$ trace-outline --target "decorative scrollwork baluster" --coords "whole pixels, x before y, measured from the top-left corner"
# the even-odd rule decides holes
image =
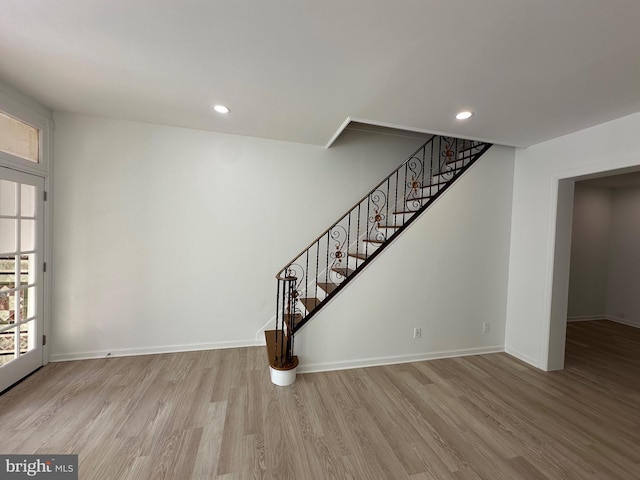
[[[457,156],[455,150],[455,139],[451,138],[443,137],[444,147],[440,153],[441,156],[439,168],[439,173],[443,180],[447,181],[451,179],[454,173],[455,168],[451,165],[455,161]]]
[[[330,240],[329,249],[330,247],[329,257],[332,261],[329,270],[330,282],[339,283],[346,277],[336,270],[348,267],[348,251],[348,245],[346,245],[348,234],[346,228],[341,225],[336,225],[328,232]]]
[[[406,190],[405,201],[407,210],[414,211],[419,209],[422,204],[421,200],[422,194],[422,185],[421,178],[423,178],[424,163],[421,158],[414,156],[407,161],[406,167],[408,172],[408,177],[405,192]]]
[[[303,294],[301,287],[305,277],[305,270],[301,265],[294,263],[288,266],[285,270],[285,277],[292,278],[292,277],[296,278],[295,284],[291,289],[285,307],[285,313],[290,315],[301,314],[302,310],[300,307],[300,299]]]
[[[368,239],[373,240],[382,241],[386,240],[386,232],[379,228],[386,219],[385,208],[387,201],[387,195],[381,190],[376,190],[370,195],[369,200],[371,206],[370,211],[373,211],[369,218],[369,224],[371,224],[368,234]]]

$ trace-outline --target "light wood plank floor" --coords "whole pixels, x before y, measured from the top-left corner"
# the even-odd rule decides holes
[[[565,371],[544,374],[503,353],[346,371],[299,375],[293,387],[276,387],[270,384],[264,347],[60,363],[48,365],[0,397],[0,453],[78,453],[81,479],[284,479],[373,479],[532,480],[639,479],[640,469],[640,330],[604,321],[569,324]]]

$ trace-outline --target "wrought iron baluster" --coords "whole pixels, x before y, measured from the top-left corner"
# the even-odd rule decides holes
[[[356,254],[359,254],[360,238],[360,223],[361,207],[361,203],[359,203],[357,207],[358,212],[357,215],[357,219],[356,240]]]
[[[346,250],[345,250],[347,261],[347,269],[349,265],[349,254],[351,246],[350,242],[351,224],[351,213],[350,211],[348,215],[347,226],[347,233]],[[357,267],[357,261],[358,263],[357,257],[355,260]]]
[[[432,142],[430,146],[430,163],[429,184],[429,188],[430,196],[432,191],[431,185],[434,172],[433,158],[434,154],[434,143],[436,142]]]
[[[289,305],[289,324],[285,325],[286,331],[283,328],[283,340],[286,344],[284,349],[283,366],[291,362],[291,353],[290,343],[292,336],[291,327],[295,314],[296,307],[295,306],[296,301],[297,285],[296,278],[294,277],[288,280],[289,288],[289,295],[288,299]]]
[[[403,206],[402,211],[406,211],[408,207],[407,206],[407,190],[406,192],[407,187],[408,165],[409,161],[411,161],[411,157],[408,162],[405,163],[404,168],[404,181],[403,192],[404,190],[403,196],[404,200],[403,201]],[[404,213],[402,216],[403,222],[404,224],[405,218]]]
[[[424,189],[425,185],[425,181],[426,159],[426,146],[423,146],[421,152],[422,166],[421,185],[420,196],[423,197],[425,196],[425,191]],[[430,197],[430,189],[429,192],[427,196]],[[421,204],[425,201],[423,200],[422,199]],[[426,201],[428,202],[428,198]]]
[[[284,333],[287,303],[288,289],[288,282],[283,278],[281,303],[282,305],[282,321],[281,326],[276,332],[276,344],[278,348],[276,350],[276,366],[281,367],[282,365],[282,360],[284,352]],[[286,272],[285,277],[286,279]]]
[[[395,187],[394,212],[398,212],[398,193],[399,173],[399,168],[395,173]],[[394,214],[394,227],[398,226],[397,225],[397,217],[399,216]]]
[[[325,275],[326,279],[326,283],[330,283],[329,261],[330,241],[330,230],[326,233],[327,239],[326,258]]]
[[[319,251],[320,245],[320,241],[319,239],[316,243],[316,288],[317,290],[317,285],[319,278],[319,263],[320,249]]]
[[[372,224],[368,234],[370,240],[383,241],[384,237],[379,227],[384,218],[382,212],[388,200],[381,189],[374,191],[370,198],[370,203],[373,203],[374,214],[368,219]]]
[[[331,265],[331,271],[335,273],[337,279],[346,278],[346,272],[341,274],[341,269],[348,268],[348,258],[345,249],[345,245],[348,233],[342,225],[338,224],[337,223],[329,233],[331,239],[334,243],[333,248],[329,256],[333,261]]]
[[[287,350],[287,364],[291,364],[293,361],[294,341],[295,336],[294,335],[292,330],[290,334],[288,337],[289,348]]]
[[[309,272],[309,251],[307,248],[306,253],[305,274],[305,285],[304,294],[305,296],[309,296],[308,280],[309,280],[308,274]],[[317,286],[317,281],[316,284]],[[293,327],[293,322],[292,325]]]
[[[386,214],[385,213],[386,218],[385,223],[385,235],[385,240],[392,236],[394,232],[393,231],[391,235],[389,235],[389,206],[390,200],[389,202],[390,194],[390,181],[388,178],[386,181],[387,193]]]
[[[369,236],[368,238],[369,232],[369,224],[370,202],[370,198],[371,194],[370,193],[367,199],[367,207],[366,222],[367,220],[365,234],[367,236],[367,240],[370,240]],[[365,256],[368,256],[369,244],[370,242],[366,241],[365,252]]]
[[[278,341],[278,333],[280,329],[280,320],[285,318],[282,317],[283,314],[281,306],[281,301],[280,295],[281,289],[281,284],[282,280],[278,277],[277,282],[276,309],[276,333],[275,337],[276,341],[274,352],[274,356],[273,360],[275,365],[277,361]],[[283,301],[282,305],[284,305]]]

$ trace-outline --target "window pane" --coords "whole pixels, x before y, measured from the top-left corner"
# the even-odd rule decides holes
[[[35,315],[36,304],[35,303],[35,292],[34,288],[23,288],[17,291],[10,292],[6,287],[0,287],[0,327],[22,321],[28,318],[33,318]],[[15,304],[18,298],[19,304]]]
[[[16,358],[15,351],[16,338],[17,328],[14,328],[7,331],[0,333],[0,366],[5,364]]]
[[[16,250],[16,231],[17,221],[12,219],[0,219],[0,254],[14,253]]]
[[[13,324],[16,320],[15,302],[16,296],[16,292],[10,292],[6,289],[0,288],[0,327],[4,325]]]
[[[35,284],[36,280],[36,254],[30,254],[21,256],[20,268],[21,280],[21,285],[25,286]]]
[[[0,333],[0,367],[17,358],[20,354],[24,354],[35,348],[35,341],[36,337],[35,322],[31,321],[19,326]]]
[[[27,251],[34,250],[35,246],[35,220],[21,220],[21,251]]]
[[[4,257],[0,257],[0,291],[16,288],[15,261],[15,256]]]
[[[30,288],[21,290],[21,309],[22,307],[21,318],[24,319],[33,318],[37,315],[36,308],[37,308],[36,301],[35,286]]]
[[[14,216],[17,214],[16,209],[16,189],[17,183],[5,180],[0,180],[0,215]]]
[[[39,153],[38,148],[39,130],[33,127],[0,112],[0,151],[8,153],[36,163],[39,163]]]
[[[26,217],[35,217],[36,190],[35,186],[22,184],[21,187],[21,216]]]

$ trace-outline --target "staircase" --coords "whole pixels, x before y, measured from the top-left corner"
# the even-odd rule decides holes
[[[265,332],[269,362],[274,383],[285,386],[294,380],[298,359],[294,353],[294,335],[336,295],[344,288],[400,234],[492,146],[487,143],[434,135],[412,155],[337,221],[277,273],[276,328]]]

